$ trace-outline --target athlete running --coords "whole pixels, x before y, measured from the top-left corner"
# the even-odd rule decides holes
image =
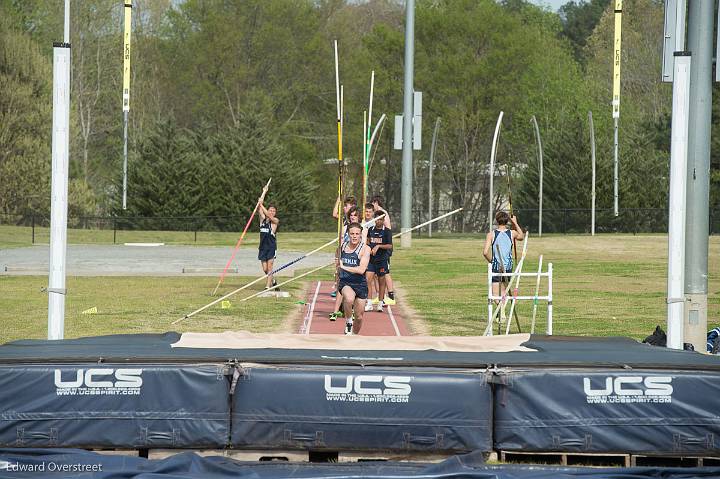
[[[348,225],[349,240],[343,244],[339,260],[335,260],[340,271],[338,289],[342,295],[344,316],[346,324],[345,335],[359,334],[362,325],[365,303],[367,299],[367,282],[364,274],[370,259],[370,249],[361,241],[362,227],[359,223],[355,222]]]

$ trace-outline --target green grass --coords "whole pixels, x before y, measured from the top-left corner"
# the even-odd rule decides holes
[[[209,296],[217,282],[217,277],[68,277],[65,320],[65,338],[108,334],[177,331],[219,332],[229,330],[248,330],[258,332],[269,332],[281,329],[288,314],[302,306],[296,304],[302,283],[288,289],[294,297],[273,299],[252,299],[243,303],[239,300],[259,290],[261,282],[231,298],[231,308],[223,309],[218,305],[172,326],[172,322],[218,298]],[[39,290],[47,284],[47,277],[29,276],[0,276],[0,324],[4,325],[0,332],[0,342],[23,338],[45,338],[47,329],[47,294]],[[224,294],[240,287],[254,279],[245,277],[227,277],[219,293]],[[80,314],[91,307],[97,307],[98,314]]]
[[[552,236],[531,237],[524,272],[536,271],[539,254],[554,265],[554,333],[577,335],[624,335],[640,339],[651,333],[656,324],[666,327],[666,262],[667,238],[661,235],[639,235]],[[172,321],[212,301],[209,295],[217,282],[217,277],[68,277],[67,282],[66,337],[135,332],[248,330],[258,332],[288,330],[287,316],[300,313],[303,284],[291,283],[291,299],[254,299],[240,304],[245,291],[233,297],[231,309],[212,308],[176,325],[171,325]],[[483,234],[414,239],[412,249],[397,248],[392,260],[393,279],[400,284],[409,302],[432,335],[478,335],[485,329],[487,311],[486,263],[482,257]],[[0,341],[46,337],[47,295],[39,290],[47,284],[47,277],[0,276]],[[720,313],[719,237],[710,237],[708,326],[713,328]],[[332,238],[332,233],[285,233],[278,238],[282,248],[306,251]],[[14,227],[0,227],[0,247],[27,245],[26,232]],[[232,246],[239,235],[227,233],[200,233],[197,244]],[[183,233],[149,232],[146,241],[161,241],[174,244],[195,244],[182,238]],[[105,232],[71,231],[70,242],[103,243]],[[523,331],[528,331],[533,306],[528,302],[517,307]],[[249,282],[253,278],[229,277],[220,293],[226,293]],[[523,278],[520,288],[523,295],[533,295],[534,278]],[[538,308],[538,332],[545,332],[545,304]],[[247,236],[244,248],[257,248],[257,234]],[[140,232],[124,241],[143,241],[146,237]],[[94,305],[99,309],[96,315],[79,314]],[[305,279],[331,279],[327,271]],[[78,241],[85,235],[93,240]]]
[[[68,228],[67,237],[68,244],[113,244],[114,240],[118,244],[137,242],[159,242],[172,245],[222,246],[233,247],[240,237],[240,232],[199,232],[195,233],[191,231],[126,231],[118,230],[115,235],[112,230],[93,230]],[[290,250],[307,251],[308,246],[319,245],[330,240],[336,235],[332,232],[304,233],[284,232],[280,230],[278,237],[282,244],[283,249]],[[31,227],[1,225],[0,230],[0,249],[23,247],[32,245],[33,234]],[[259,235],[255,226],[245,236],[242,245],[257,248],[259,241]],[[49,228],[35,227],[35,244],[49,244]]]

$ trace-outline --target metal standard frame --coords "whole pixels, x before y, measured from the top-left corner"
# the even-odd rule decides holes
[[[553,322],[552,318],[553,306],[552,302],[553,294],[552,278],[553,270],[553,264],[549,262],[547,272],[542,273],[493,273],[491,264],[488,263],[487,281],[488,285],[488,324],[491,324],[493,320],[494,302],[502,300],[502,296],[494,296],[492,293],[492,277],[514,277],[518,275],[522,277],[524,276],[533,277],[548,277],[548,290],[547,295],[541,296],[520,296],[512,296],[506,295],[505,299],[511,301],[516,300],[543,301],[547,301],[547,335],[553,335]],[[489,327],[490,335],[492,335],[492,328]],[[512,318],[507,319],[509,322]]]

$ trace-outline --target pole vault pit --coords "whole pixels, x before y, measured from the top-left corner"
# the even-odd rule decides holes
[[[720,386],[720,360],[715,356],[653,347],[625,338],[594,338],[518,335],[507,337],[428,338],[412,337],[394,339],[365,337],[308,337],[301,335],[186,335],[170,334],[123,335],[56,341],[27,340],[0,345],[0,403],[5,406],[0,416],[0,445],[13,448],[46,447],[254,450],[311,452],[315,454],[413,456],[450,455],[472,451],[499,451],[720,456],[720,425],[715,406]]]

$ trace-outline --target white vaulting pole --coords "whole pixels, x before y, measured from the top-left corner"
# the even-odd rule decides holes
[[[513,295],[512,299],[510,312],[507,321],[506,330],[505,334],[508,335],[509,334],[513,316],[517,302],[518,293],[521,277],[523,267],[526,256],[527,247],[527,243],[529,232],[525,232],[525,240],[523,245],[521,259],[517,266],[516,271],[515,285],[513,289]],[[508,287],[511,286],[509,282]]]
[[[130,107],[130,62],[131,40],[131,24],[132,0],[125,0],[124,7],[124,34],[123,57],[123,86],[122,99],[124,133],[123,154],[123,188],[122,209],[127,210],[127,177],[128,155],[128,119]]]
[[[596,194],[596,149],[595,142],[594,125],[591,111],[588,112],[591,146],[592,179],[591,194],[591,235],[595,236],[595,216]]]
[[[64,43],[53,43],[53,114],[52,139],[51,219],[49,257],[48,308],[48,339],[53,340],[64,339],[64,330],[66,265],[68,176],[69,168],[69,126],[71,53],[69,41],[69,1],[65,0],[65,8]]]
[[[670,180],[669,197],[667,307],[667,348],[683,349],[684,335],[683,325],[685,296],[684,290],[686,215],[686,184],[688,145],[689,99],[691,58],[689,52],[675,52],[671,136]]]
[[[491,152],[489,171],[489,177],[488,224],[489,230],[492,230],[494,218],[494,177],[495,161],[497,145],[502,119],[505,112],[501,111],[498,117],[494,134]]]
[[[541,138],[538,124],[535,116],[533,115],[531,119],[535,129],[538,151],[539,173],[538,215],[538,236],[542,237],[542,224],[543,202],[543,154]]]

